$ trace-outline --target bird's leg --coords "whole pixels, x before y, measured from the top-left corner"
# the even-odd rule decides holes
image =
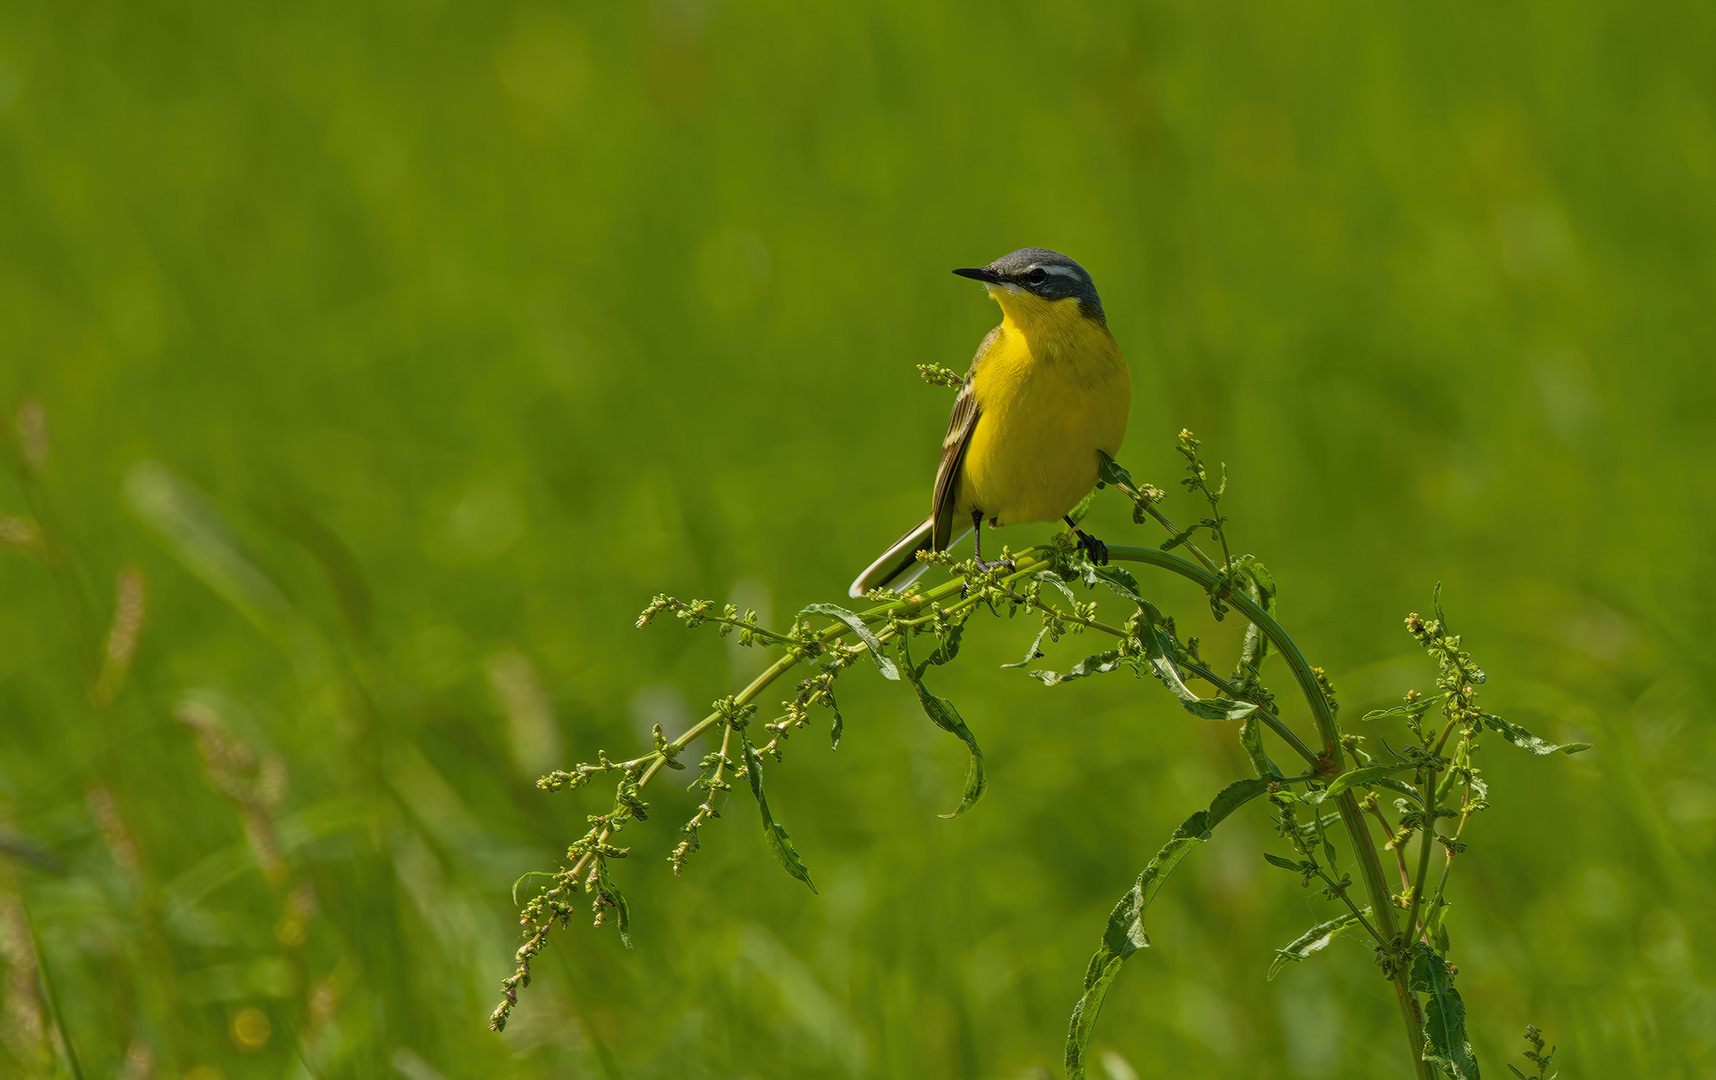
[[[1015,569],[1015,565],[1012,560],[1001,560],[990,562],[985,561],[982,557],[981,548],[981,537],[983,510],[974,508],[973,513],[974,533],[975,565],[981,571],[986,571],[999,567],[1003,567],[1009,570]]]
[[[1076,535],[1078,548],[1087,552],[1093,563],[1105,566],[1109,560],[1107,549],[1104,543],[1081,530],[1070,516],[1064,516],[1065,521]]]

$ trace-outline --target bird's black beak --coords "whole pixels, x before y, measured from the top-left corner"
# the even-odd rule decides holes
[[[953,274],[987,283],[999,283],[1003,280],[1000,275],[987,268],[962,268],[953,270]]]

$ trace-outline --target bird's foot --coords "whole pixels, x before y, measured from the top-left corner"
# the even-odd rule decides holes
[[[1016,568],[1015,560],[1009,559],[986,561],[979,558],[973,561],[975,568],[981,572],[987,572],[1001,567],[1008,572],[1013,572]]]
[[[1082,530],[1075,528],[1074,532],[1077,538],[1077,548],[1086,552],[1093,563],[1100,565],[1106,565],[1109,561],[1107,546],[1100,540],[1086,533]]]

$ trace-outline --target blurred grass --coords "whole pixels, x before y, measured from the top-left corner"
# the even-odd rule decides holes
[[[63,1068],[32,1030],[31,955],[41,956],[86,1075],[253,1076],[1019,1076],[1058,1059],[1066,1016],[1107,909],[1170,829],[1245,765],[1228,729],[1190,721],[1150,685],[1118,677],[1049,690],[993,667],[1024,647],[1025,626],[985,626],[944,681],[990,757],[990,797],[950,823],[964,757],[895,686],[848,679],[839,754],[808,732],[770,774],[771,800],[821,887],[814,898],[776,869],[742,811],[717,824],[682,880],[663,861],[693,800],[668,786],[624,869],[638,949],[578,926],[560,936],[504,1038],[483,1029],[515,939],[507,884],[580,833],[597,800],[537,793],[537,771],[601,749],[627,753],[749,672],[716,640],[628,624],[658,589],[789,610],[830,597],[922,508],[949,395],[917,383],[912,363],[964,364],[995,310],[946,271],[1031,243],[1063,249],[1093,271],[1138,386],[1124,462],[1141,478],[1172,481],[1172,433],[1190,426],[1231,469],[1233,534],[1276,572],[1284,621],[1336,682],[1347,717],[1431,680],[1398,621],[1442,580],[1450,615],[1492,677],[1485,700],[1546,736],[1598,744],[1574,760],[1486,753],[1494,802],[1452,887],[1455,954],[1480,1056],[1497,1073],[1529,1020],[1548,1030],[1566,1075],[1709,1076],[1716,1065],[1711,925],[1716,819],[1708,629],[1715,604],[1716,439],[1711,426],[1716,149],[1709,6],[1541,3],[1474,9],[1194,4],[847,6],[660,0],[652,5],[62,5],[16,0],[0,16],[0,402],[41,406],[49,450],[33,509],[18,483],[0,483],[0,513],[43,520],[70,553],[68,594],[28,551],[0,549],[0,823],[65,865],[0,855],[6,1003],[0,1072],[48,1076]],[[1141,1076],[1405,1075],[1393,1007],[1356,938],[1264,984],[1270,954],[1315,919],[1314,905],[1255,855],[1270,831],[1260,811],[1234,820],[1157,901],[1153,940],[1108,1000],[1098,1038]],[[125,565],[147,581],[147,612],[129,680],[110,709],[91,705],[90,670]],[[1146,583],[1215,652],[1233,639],[1176,583]],[[245,752],[176,720],[197,702]],[[1117,499],[1093,515],[1100,536],[1130,530]]]

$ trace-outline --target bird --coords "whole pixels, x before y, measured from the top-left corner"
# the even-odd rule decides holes
[[[848,595],[860,599],[877,587],[907,588],[930,565],[917,559],[919,550],[945,551],[956,541],[953,529],[969,520],[980,570],[997,566],[982,559],[982,527],[1065,520],[1080,544],[1097,562],[1106,562],[1106,547],[1079,529],[1068,514],[1098,483],[1101,451],[1116,457],[1125,434],[1132,395],[1129,365],[1108,328],[1105,313],[1091,277],[1076,261],[1049,249],[1032,247],[1016,250],[982,267],[955,269],[954,274],[979,281],[1001,308],[1002,320],[980,343],[953,406],[937,469],[929,513],[854,579]]]

